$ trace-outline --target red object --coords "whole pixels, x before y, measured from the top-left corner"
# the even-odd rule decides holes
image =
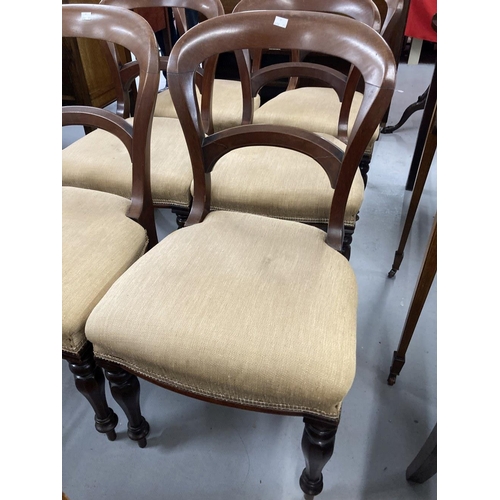
[[[405,36],[412,37],[433,42],[437,42],[437,34],[431,24],[432,18],[437,12],[437,0],[410,0],[407,22],[405,30]]]

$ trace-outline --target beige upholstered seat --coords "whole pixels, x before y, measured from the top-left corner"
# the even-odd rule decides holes
[[[89,314],[113,282],[145,252],[148,242],[148,237],[145,229],[127,216],[130,200],[112,194],[72,187],[63,187],[62,197],[62,350],[72,353],[78,353],[86,342],[84,331],[85,322]]]
[[[340,403],[352,384],[355,370],[355,347],[357,290],[354,274],[345,258],[325,244],[325,233],[319,229],[295,222],[278,220],[251,214],[211,212],[203,223],[174,232],[162,241],[115,283],[91,314],[86,331],[98,357],[117,362],[137,373],[188,392],[256,407],[304,412],[320,416],[338,417]],[[314,359],[314,370],[306,369]]]
[[[221,130],[241,124],[242,119],[243,101],[240,81],[236,81],[220,79],[215,79],[214,84],[212,106],[212,117],[215,132]],[[154,115],[164,117],[177,117],[177,115],[168,88],[158,95],[157,102]],[[254,99],[254,109],[258,108],[260,104],[260,97],[258,94]],[[201,101],[201,94],[197,91],[199,101]]]
[[[129,198],[132,179],[130,158],[126,149],[119,139],[101,130],[96,130],[83,137],[63,150],[62,176],[64,185],[105,191]],[[192,179],[190,159],[182,130],[179,121],[173,118],[154,118],[151,136],[151,185],[153,200],[156,205],[188,207],[191,201],[190,186]],[[127,119],[128,123],[133,123],[133,119]]]
[[[215,210],[232,210],[309,223],[327,224],[331,203],[334,191],[331,187],[327,175],[317,162],[295,151],[282,148],[265,146],[253,146],[233,151],[221,158],[215,166],[211,174],[211,207]],[[344,225],[353,228],[364,197],[364,182],[358,169],[352,185],[345,212]],[[317,134],[337,145],[340,149],[345,150],[345,144],[328,134]]]
[[[260,124],[272,123],[280,125],[287,125],[299,127],[314,132],[322,132],[334,136],[338,135],[338,121],[341,105],[338,95],[333,89],[317,87],[303,87],[284,92],[265,103],[260,108],[255,110],[253,123]],[[348,134],[351,131],[363,97],[361,93],[355,92],[348,122]],[[369,147],[376,141],[379,135],[378,128],[373,135]]]

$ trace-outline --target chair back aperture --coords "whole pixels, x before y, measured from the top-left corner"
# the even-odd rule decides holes
[[[88,106],[65,106],[62,111],[63,125],[86,125],[105,130],[119,138],[128,150],[132,164],[132,182],[131,203],[128,216],[142,225],[148,232],[151,246],[157,242],[150,182],[150,142],[153,112],[156,100],[160,77],[158,48],[155,36],[148,22],[138,14],[121,8],[103,5],[72,4],[62,6],[62,36],[104,40],[122,46],[134,54],[139,68],[139,84],[136,107],[133,125],[109,110]]]
[[[342,245],[344,212],[353,179],[366,147],[389,105],[395,86],[396,65],[391,50],[381,36],[369,26],[347,17],[313,12],[272,10],[237,13],[209,20],[193,28],[179,39],[170,56],[167,73],[172,96],[186,139],[192,164],[194,181],[193,202],[187,225],[201,222],[210,209],[210,171],[217,160],[233,149],[255,145],[277,146],[296,150],[313,158],[325,169],[334,190],[326,239],[326,243],[340,252]],[[366,84],[362,103],[344,153],[330,142],[312,133],[292,127],[272,125],[244,125],[206,136],[203,128],[200,111],[194,90],[194,73],[201,62],[216,54],[238,50],[261,50],[269,47],[316,52],[343,59],[356,68]],[[307,76],[324,74],[323,78],[328,79],[330,74],[324,66],[295,62],[278,64],[278,76]],[[271,81],[277,75],[265,68]],[[266,79],[262,78],[258,85],[265,85]]]

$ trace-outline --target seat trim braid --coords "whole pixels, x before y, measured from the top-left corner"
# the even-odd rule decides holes
[[[260,411],[264,410],[271,413],[278,413],[286,415],[298,415],[319,417],[329,420],[337,420],[340,416],[342,401],[338,402],[334,407],[336,413],[329,413],[319,409],[302,406],[279,403],[269,403],[264,401],[246,398],[228,398],[226,395],[206,390],[176,381],[166,377],[162,377],[152,372],[139,367],[133,363],[125,361],[117,357],[97,352],[93,352],[96,360],[100,359],[117,364],[126,370],[132,373],[150,381],[164,388],[186,395],[228,406],[235,406],[250,410]]]

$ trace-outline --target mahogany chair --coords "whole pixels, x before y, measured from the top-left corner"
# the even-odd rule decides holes
[[[150,248],[157,244],[157,239],[149,181],[150,141],[152,117],[159,81],[159,59],[155,36],[149,24],[137,14],[119,8],[96,5],[62,5],[62,36],[107,40],[125,47],[135,55],[140,71],[136,110],[133,125],[109,111],[89,106],[65,106],[62,111],[62,125],[88,125],[122,142],[133,166],[129,172],[133,192],[130,199],[101,191],[67,186],[62,188],[62,355],[74,376],[76,387],[90,403],[95,412],[95,428],[113,441],[116,437],[117,414],[107,405],[102,369],[96,366],[92,346],[84,332],[86,321],[93,308],[117,278]],[[129,428],[129,435],[135,439],[147,432],[145,421],[140,428]],[[134,375],[127,383],[139,383]],[[101,153],[103,163],[105,153]]]
[[[211,123],[205,123],[210,132],[241,124],[246,119],[243,110],[243,103],[248,97],[242,94],[242,86],[238,80],[215,79],[212,92],[210,87],[206,89],[206,95],[202,98],[203,89],[202,82],[203,71],[201,68],[197,79],[198,99],[200,100],[203,114],[207,114],[210,107],[212,108]],[[224,15],[224,8],[220,2],[204,2],[200,0],[193,1],[179,0],[101,0],[101,4],[115,5],[131,9],[138,9],[147,8],[150,12],[151,8],[163,9],[167,7],[172,8],[178,35],[182,36],[188,28],[185,12],[186,8],[195,10],[201,19],[211,18],[217,15]],[[168,87],[159,93],[155,109],[154,116],[161,117],[178,118],[169,92]],[[165,69],[168,61],[168,53],[160,58],[162,68]],[[253,105],[256,109],[260,104],[260,95],[253,97]],[[242,59],[238,59],[238,64],[244,63]]]
[[[339,96],[329,88],[322,88],[314,86],[301,86],[299,81],[298,87],[290,86],[286,90],[262,105],[254,112],[253,123],[271,123],[297,126],[313,132],[321,132],[337,137],[345,130],[338,128],[339,118],[343,112],[343,103]],[[397,29],[404,20],[403,17],[405,0],[384,0],[387,5],[387,9],[380,7],[380,12],[384,17],[380,33],[392,48],[396,42]],[[369,167],[375,143],[379,136],[380,127],[377,127],[360,163],[361,174],[366,186]],[[355,117],[362,100],[362,90],[358,89],[351,98],[346,134],[351,132]],[[254,1],[250,0],[243,0],[235,7],[235,11],[253,8]],[[305,10],[313,10],[315,2],[303,1],[296,4],[302,3]],[[381,7],[381,0],[377,0],[377,5]],[[291,4],[285,0],[282,1],[286,5]],[[320,0],[319,4],[327,3]],[[385,115],[381,123],[386,120]],[[259,2],[265,5],[266,1]],[[350,3],[358,4],[358,1]],[[271,1],[271,5],[276,3]]]
[[[188,151],[179,121],[176,117],[154,116],[151,137],[151,185],[154,207],[170,208],[177,216],[178,225],[182,226],[188,214],[192,199],[190,189],[192,181],[192,175]],[[115,138],[96,130],[75,142],[63,150],[62,176],[64,185],[92,189],[129,197],[131,192],[130,160],[126,148]],[[133,123],[131,103],[127,92],[137,75],[137,62],[122,62],[113,44],[103,43],[102,48],[113,69],[112,74],[115,84],[117,99],[117,115],[126,119],[129,123]],[[128,9],[155,7],[189,8],[208,19],[220,15],[223,10],[220,0],[104,0],[100,3]],[[161,68],[165,69],[168,58],[160,57]],[[205,107],[210,108],[210,101],[206,102]],[[207,121],[206,128],[211,124]]]
[[[194,200],[185,228],[172,232],[128,270],[114,284],[92,312],[86,326],[86,334],[92,342],[99,365],[115,376],[133,373],[160,386],[199,399],[243,409],[304,417],[305,426],[302,442],[306,465],[299,482],[304,493],[317,496],[323,489],[322,469],[332,454],[342,404],[355,376],[357,293],[356,277],[347,259],[342,254],[344,213],[349,193],[361,156],[391,99],[395,83],[395,61],[387,44],[372,28],[346,17],[294,11],[253,11],[212,18],[190,29],[177,43],[170,56],[167,72],[172,98],[188,144],[194,179]],[[344,151],[312,132],[291,127],[272,125],[244,125],[205,135],[193,82],[200,63],[213,55],[238,50],[258,50],[268,47],[280,47],[296,50],[315,50],[344,58],[357,67],[366,82],[363,101]],[[210,209],[210,175],[215,164],[236,150],[263,146],[291,149],[316,161],[333,187],[327,233],[306,224],[247,213]],[[287,63],[270,71],[265,68],[260,72],[261,84],[275,77],[309,76],[323,70],[326,79],[330,73],[321,67]]]
[[[211,209],[240,211],[311,224],[326,230],[331,203],[332,189],[323,171],[311,159],[292,151],[279,148],[246,148],[221,159],[212,172]],[[377,29],[381,28],[381,19],[378,10],[372,0],[286,0],[242,0],[236,5],[234,12],[275,9],[290,10],[306,10],[347,16]],[[360,75],[354,70],[347,76],[338,71],[325,68],[328,72],[327,78],[319,81],[328,88],[314,88],[319,91],[328,91],[327,97],[334,103],[342,101],[342,109],[332,135],[320,130],[316,131],[340,148],[345,149],[347,142],[347,122],[353,97]],[[357,170],[345,210],[343,254],[349,259],[353,235],[364,196],[364,183],[360,171]],[[250,79],[251,95],[259,95],[263,73],[259,70],[261,51],[252,50],[252,69]],[[281,113],[280,124],[296,125],[285,113]],[[258,117],[261,109],[267,108],[272,102],[268,102],[254,113],[253,109],[248,112],[249,116]],[[292,51],[292,59],[298,64],[301,58],[295,57],[298,51]],[[237,171],[238,165],[248,165],[241,174]],[[358,94],[356,103],[358,107],[362,94]],[[270,71],[271,64],[261,70]],[[279,120],[270,119],[271,124]],[[290,83],[297,78],[292,76]],[[302,56],[308,52],[300,51]],[[273,52],[280,53],[275,47]],[[351,124],[354,117],[351,112]],[[323,106],[329,105],[324,101]]]

